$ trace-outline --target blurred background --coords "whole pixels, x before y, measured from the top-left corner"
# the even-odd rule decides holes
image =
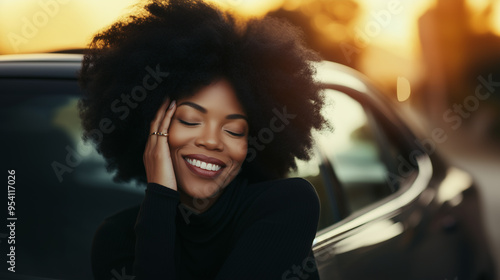
[[[210,0],[243,17],[263,16],[267,14],[288,19],[303,30],[308,45],[319,52],[323,58],[350,66],[364,73],[386,90],[390,97],[400,102],[402,107],[413,109],[425,116],[427,126],[438,125],[465,134],[468,141],[487,141],[492,145],[500,139],[500,93],[493,88],[485,86],[479,97],[474,98],[477,85],[481,85],[480,75],[494,87],[496,80],[500,81],[500,0],[395,0],[373,1],[351,0]],[[137,0],[76,1],[64,0],[0,0],[0,54],[71,51],[84,49],[93,34],[131,11]],[[397,77],[402,77],[410,82],[411,92],[397,95]]]
[[[243,17],[260,17],[267,14],[287,19],[304,30],[304,37],[308,45],[320,53],[324,59],[347,65],[365,74],[383,89],[413,126],[427,139],[431,139],[433,129],[442,128],[449,138],[443,144],[433,143],[438,151],[455,164],[471,172],[475,177],[481,188],[487,227],[497,256],[497,267],[500,267],[500,226],[498,222],[500,190],[500,133],[500,0],[387,0],[381,1],[337,0],[211,0],[217,4]],[[137,0],[91,0],[81,1],[59,0],[0,0],[0,54],[12,54],[46,52],[81,52],[95,33],[129,12]]]

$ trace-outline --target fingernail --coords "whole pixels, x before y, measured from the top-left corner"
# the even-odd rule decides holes
[[[174,101],[176,100],[172,101],[168,109],[172,109],[175,105],[176,101]]]

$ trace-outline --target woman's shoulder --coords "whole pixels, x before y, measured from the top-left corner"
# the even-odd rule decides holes
[[[134,227],[140,207],[140,204],[120,211],[106,218],[99,226],[94,235],[92,246],[91,258],[94,275],[111,275],[109,272],[116,268],[113,265],[125,260],[129,260],[124,264],[129,271],[131,267],[134,255],[135,237]]]
[[[94,236],[93,245],[95,247],[110,246],[117,243],[122,245],[132,240],[135,238],[134,227],[140,208],[140,204],[136,206],[130,207],[122,210],[105,218],[102,223],[98,227]]]
[[[249,197],[253,197],[253,207],[266,207],[267,209],[293,211],[308,211],[312,213],[319,213],[319,198],[313,186],[306,180],[302,178],[288,178],[284,179],[281,179],[250,184],[247,189],[249,193]]]
[[[251,184],[249,187],[262,195],[273,197],[274,196],[294,198],[305,201],[310,200],[317,200],[318,198],[317,194],[314,188],[309,181],[298,177],[288,178],[262,182]]]
[[[110,231],[118,229],[122,231],[125,229],[133,229],[138,214],[140,209],[140,205],[136,205],[119,211],[105,218],[99,227],[97,233]]]
[[[253,228],[270,231],[274,233],[284,230],[287,231],[280,238],[293,238],[293,236],[307,236],[313,238],[316,232],[320,213],[320,208],[319,199],[314,188],[307,180],[300,178],[288,178],[277,180],[255,183],[247,185],[243,193],[243,202],[239,207],[241,216],[237,215],[237,220],[239,224],[234,232],[237,236]]]

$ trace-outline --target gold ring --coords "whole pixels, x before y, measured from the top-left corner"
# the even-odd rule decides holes
[[[156,131],[150,134],[153,135],[164,136],[167,137],[168,135],[168,133],[156,132]]]

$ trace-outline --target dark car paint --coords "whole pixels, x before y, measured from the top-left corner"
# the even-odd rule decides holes
[[[17,189],[18,213],[16,275],[7,272],[5,261],[0,276],[4,279],[23,279],[22,274],[53,279],[90,279],[90,247],[93,233],[103,218],[131,205],[138,204],[142,198],[141,190],[124,189],[109,181],[83,180],[79,176],[88,177],[105,168],[102,164],[78,159],[71,137],[63,130],[51,125],[55,116],[37,115],[36,109],[39,104],[55,111],[65,107],[64,102],[74,102],[67,97],[81,94],[76,81],[81,62],[81,55],[44,55],[0,57],[0,89],[2,96],[1,128],[3,136],[0,144],[4,147],[3,170],[17,169]],[[298,265],[299,273],[286,275],[282,279],[306,279],[307,273],[318,268],[322,279],[494,279],[495,273],[483,227],[478,194],[469,175],[444,163],[436,153],[420,155],[416,174],[393,194],[380,201],[353,213],[345,212],[339,214],[340,221],[318,232],[314,247],[316,265],[308,260]],[[353,77],[365,85],[365,90],[353,87],[341,80],[323,79],[325,87],[337,89],[346,93],[371,109],[374,117],[382,122],[386,131],[395,135],[404,149],[411,151],[419,148],[414,142],[416,138],[381,94],[358,73],[344,66],[327,63],[330,73],[344,73]],[[54,162],[60,163],[72,170],[57,177],[53,167]],[[446,200],[440,199],[439,195],[443,188],[455,190],[454,195]],[[443,184],[454,180],[464,186],[457,188]],[[6,242],[0,242],[2,258],[5,258]],[[12,111],[21,105],[30,112]],[[457,195],[462,197],[460,204],[452,201]],[[335,188],[335,182],[329,184]]]
[[[495,269],[486,239],[480,208],[478,191],[468,174],[443,162],[436,151],[429,154],[422,152],[426,149],[418,145],[417,137],[400,121],[402,117],[397,115],[389,101],[371,85],[365,77],[342,65],[329,64],[328,66],[340,72],[349,73],[366,86],[367,91],[361,92],[349,86],[342,80],[324,81],[325,87],[342,91],[370,108],[376,118],[385,126],[385,130],[395,134],[410,155],[415,151],[420,151],[418,162],[418,176],[409,184],[401,187],[399,191],[379,202],[319,232],[314,249],[318,267],[322,279],[495,279]],[[456,189],[452,196],[445,200],[438,197],[445,187]],[[366,241],[371,230],[377,235],[379,240]],[[402,201],[398,206],[390,207],[397,199]],[[462,187],[444,184],[455,181]],[[452,200],[460,196],[461,200],[457,205]]]

